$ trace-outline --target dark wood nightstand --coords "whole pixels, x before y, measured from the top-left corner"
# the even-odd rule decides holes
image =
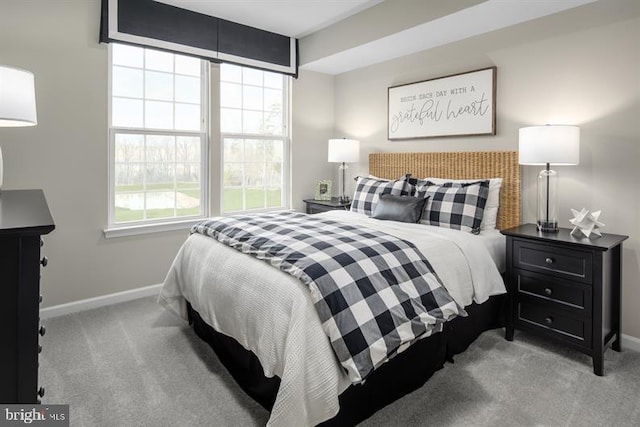
[[[558,233],[540,233],[534,224],[527,224],[502,231],[507,237],[507,282],[509,306],[505,338],[511,342],[516,328],[532,332],[564,343],[592,357],[594,374],[603,376],[603,353],[610,346],[616,351],[621,351],[621,257],[622,243],[628,236],[602,233],[602,237],[593,239],[572,237],[568,228],[561,228]]]
[[[334,197],[330,200],[326,200],[304,199],[306,206],[306,214],[314,214],[328,211],[333,210],[349,210],[351,205],[351,201],[345,202],[340,202],[338,197]]]

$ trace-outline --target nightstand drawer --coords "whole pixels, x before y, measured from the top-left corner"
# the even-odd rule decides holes
[[[542,301],[551,301],[586,311],[586,315],[590,316],[591,310],[591,303],[592,289],[590,286],[578,283],[564,281],[560,279],[556,279],[543,275],[521,270],[516,270],[515,273],[517,281],[517,292],[538,298]]]
[[[555,276],[590,284],[592,283],[592,254],[588,252],[560,247],[547,244],[548,245],[537,244],[522,240],[514,240],[513,254],[514,260],[514,267],[549,274],[553,274]]]
[[[547,334],[552,333],[559,338],[570,341],[581,346],[591,347],[591,330],[589,322],[583,319],[569,315],[560,310],[555,310],[551,304],[530,303],[522,301],[517,304],[517,317],[516,322],[526,328],[543,331]]]

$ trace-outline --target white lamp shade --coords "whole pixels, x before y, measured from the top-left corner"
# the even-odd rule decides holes
[[[347,163],[355,163],[359,161],[359,141],[351,139],[330,139],[328,142],[328,162]]]
[[[37,124],[36,103],[34,81],[34,76],[31,72],[8,66],[0,65],[0,127],[11,127],[32,126]]]
[[[519,163],[526,165],[544,165],[548,163],[558,165],[575,165],[579,164],[579,152],[580,130],[578,126],[558,125],[547,125],[545,126],[536,126],[521,128],[519,130]]]

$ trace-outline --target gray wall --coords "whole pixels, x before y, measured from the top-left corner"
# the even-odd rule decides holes
[[[360,139],[363,147],[358,172],[366,173],[368,152],[428,151],[517,150],[518,127],[551,123],[575,124],[581,126],[581,157],[579,166],[554,168],[560,173],[560,226],[569,226],[570,208],[602,209],[606,232],[629,235],[630,239],[624,243],[623,264],[623,333],[640,338],[640,191],[637,186],[640,181],[640,48],[640,20],[637,6],[630,11],[611,7],[611,1],[599,3],[450,45],[335,76],[335,119],[336,132]],[[497,65],[497,136],[439,138],[414,141],[390,141],[386,139],[387,90],[389,86],[423,80],[493,65]],[[535,222],[535,184],[539,167],[523,166],[523,208],[525,222]]]

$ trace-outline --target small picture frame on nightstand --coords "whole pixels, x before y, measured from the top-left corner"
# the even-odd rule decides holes
[[[317,180],[315,186],[315,193],[314,200],[322,200],[324,201],[331,200],[332,194],[331,190],[332,182],[329,180]]]

